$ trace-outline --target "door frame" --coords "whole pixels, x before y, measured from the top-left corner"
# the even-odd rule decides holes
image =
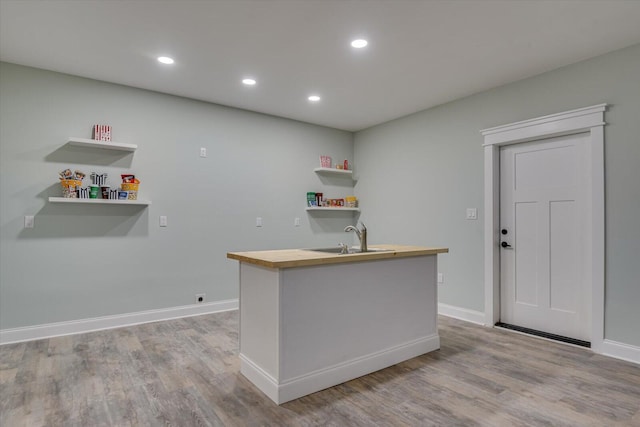
[[[484,243],[485,325],[492,327],[500,320],[500,254],[499,250],[500,234],[500,147],[552,137],[582,133],[589,133],[587,152],[587,173],[590,181],[587,185],[590,196],[590,236],[587,236],[588,258],[591,284],[591,349],[597,353],[602,353],[604,340],[605,264],[605,213],[604,180],[604,114],[608,104],[599,104],[592,106],[573,110],[481,130],[484,140]]]

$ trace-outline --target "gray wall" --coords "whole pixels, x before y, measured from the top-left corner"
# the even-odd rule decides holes
[[[371,242],[392,242],[448,246],[451,253],[440,256],[440,270],[445,276],[445,282],[440,288],[440,302],[483,312],[483,157],[481,129],[601,103],[611,104],[606,114],[605,142],[606,218],[606,277],[605,338],[638,346],[640,340],[640,215],[640,44],[631,47],[427,110],[356,133],[355,138],[355,155],[356,195],[362,200],[363,218],[371,230]],[[464,220],[466,207],[478,207],[479,221]]]
[[[369,228],[370,244],[386,242],[447,246],[451,252],[438,258],[446,281],[440,288],[440,302],[483,312],[483,162],[480,129],[604,102],[611,104],[606,116],[606,338],[639,346],[640,336],[635,325],[640,324],[640,214],[640,83],[640,45],[635,46],[447,104],[356,133],[355,150],[349,133],[200,102],[9,64],[0,64],[0,329],[192,304],[195,293],[206,292],[209,302],[237,297],[237,265],[225,258],[226,251],[330,245],[350,239],[341,229],[358,217],[307,214],[303,211],[306,190],[341,195],[351,192],[351,182],[319,178],[312,172],[321,153],[353,160],[364,220]],[[60,194],[56,173],[67,167],[109,172],[114,176],[130,169],[142,179],[141,194],[154,202],[149,208],[48,204],[45,198]],[[114,140],[139,144],[138,152],[130,156],[65,146],[67,136],[89,137],[94,122],[114,125]],[[23,215],[36,214],[36,229],[23,230]],[[478,207],[479,221],[464,220],[466,207]],[[158,228],[158,215],[169,216],[169,228]],[[209,149],[208,159],[198,158],[201,145]],[[264,217],[264,228],[255,228],[255,217]],[[302,218],[302,227],[293,227],[294,216]]]
[[[353,161],[353,137],[351,133],[102,82],[4,63],[0,67],[0,325],[2,329],[193,304],[195,294],[205,292],[209,301],[237,298],[238,262],[225,259],[227,251],[336,245],[342,240],[352,244],[352,237],[342,230],[355,219],[349,214],[308,215],[305,211],[306,191],[321,191],[330,196],[344,196],[353,192],[353,181],[322,179],[312,172],[322,154]],[[140,196],[153,200],[150,207],[48,204],[47,197],[61,195],[57,173],[69,166],[86,172],[103,171],[110,174],[110,185],[119,184],[119,174],[132,170],[141,180]],[[109,151],[65,146],[68,136],[91,138],[91,126],[96,123],[112,124],[114,141],[139,144],[135,154],[124,155]],[[35,229],[23,229],[23,215],[35,215]],[[169,228],[159,228],[158,216],[168,215]],[[199,158],[199,147],[208,147],[208,158]],[[254,227],[257,216],[263,217],[264,227]],[[302,227],[294,227],[294,217],[301,217]]]

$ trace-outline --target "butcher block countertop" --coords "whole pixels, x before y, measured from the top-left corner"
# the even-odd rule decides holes
[[[387,249],[389,251],[345,254],[337,254],[320,252],[304,249],[269,250],[265,251],[233,252],[227,253],[227,258],[271,268],[289,268],[344,263],[349,263],[407,257],[434,255],[442,253],[448,253],[448,248],[399,245],[387,244],[368,245],[372,248]]]

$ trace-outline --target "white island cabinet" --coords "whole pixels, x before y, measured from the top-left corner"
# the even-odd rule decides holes
[[[227,253],[228,258],[240,261],[240,351],[241,373],[276,403],[280,404],[384,368],[440,348],[437,324],[437,254],[446,253],[449,249],[394,245],[375,245],[384,251],[340,255],[301,249]]]

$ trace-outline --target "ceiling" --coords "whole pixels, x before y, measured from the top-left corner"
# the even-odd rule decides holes
[[[248,0],[135,0],[123,1],[95,0],[0,0],[0,60],[202,100],[350,131],[356,131],[427,108],[621,48],[640,43],[640,1],[636,0],[439,0]],[[366,38],[370,44],[357,51],[350,46],[351,39]],[[155,61],[160,54],[174,57],[175,65],[167,66]],[[242,77],[255,77],[257,85],[248,88],[241,83]],[[323,98],[313,104],[306,98],[313,93]]]

